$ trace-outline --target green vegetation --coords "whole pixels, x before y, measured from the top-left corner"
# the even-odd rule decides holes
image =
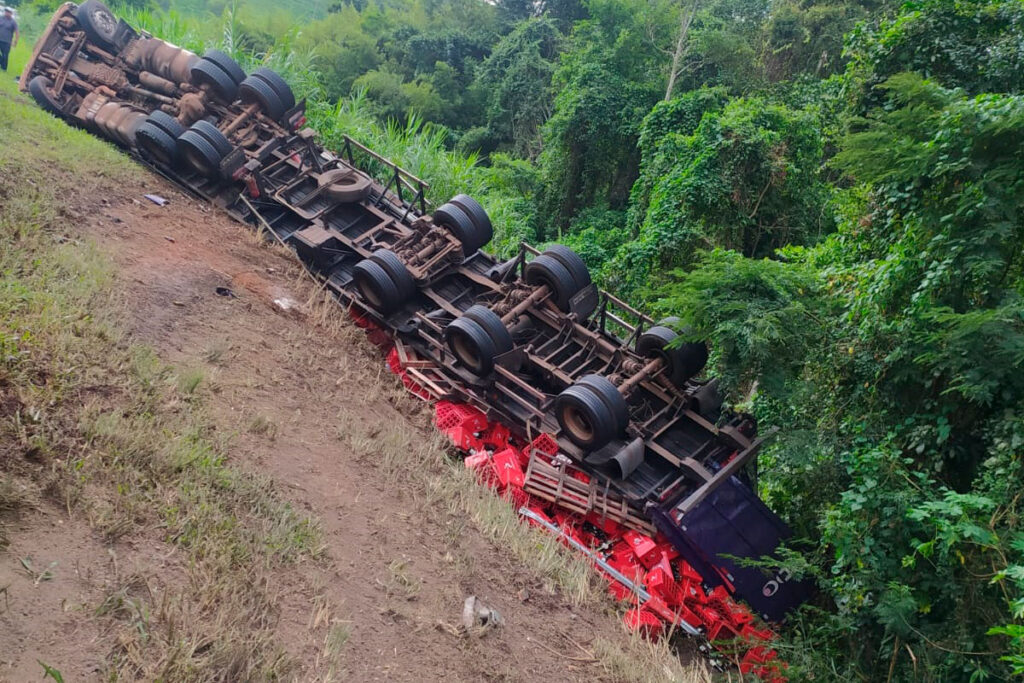
[[[762,459],[761,493],[790,521],[810,552],[792,556],[793,569],[817,579],[817,599],[783,629],[783,647],[795,680],[1000,680],[1024,673],[1024,532],[1021,528],[1024,366],[1024,148],[1024,6],[1017,0],[831,0],[816,3],[791,0],[549,0],[545,2],[454,0],[359,0],[269,8],[267,3],[163,0],[131,3],[127,18],[166,38],[196,49],[224,46],[250,66],[260,61],[282,71],[310,101],[310,120],[333,146],[350,133],[431,182],[435,202],[462,190],[481,198],[499,229],[492,249],[506,254],[520,239],[561,241],[580,251],[601,283],[683,321],[712,344],[714,370],[723,377],[731,402],[782,430]]]

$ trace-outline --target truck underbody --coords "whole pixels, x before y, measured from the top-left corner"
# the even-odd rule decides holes
[[[89,0],[78,6],[68,2],[54,14],[21,78],[21,87],[49,112],[113,141],[180,186],[293,249],[305,265],[344,306],[388,332],[405,354],[429,367],[432,374],[421,378],[432,398],[468,404],[507,427],[522,444],[548,433],[558,444],[558,456],[537,463],[536,471],[565,480],[565,462],[588,473],[588,482],[575,481],[575,499],[596,509],[613,510],[619,523],[647,533],[658,532],[713,585],[725,584],[767,619],[778,620],[805,597],[807,586],[780,573],[742,567],[726,556],[759,558],[770,554],[790,532],[755,495],[750,477],[763,439],[751,417],[723,411],[714,380],[698,378],[709,354],[704,344],[681,337],[673,320],[658,322],[594,285],[581,258],[557,244],[541,252],[523,243],[514,257],[501,261],[481,249],[491,240],[492,225],[482,205],[463,194],[436,208],[426,203],[428,184],[348,137],[338,153],[325,150],[305,123],[304,108],[278,74],[262,67],[247,76],[229,56],[212,50],[201,58],[120,22],[101,3]]]

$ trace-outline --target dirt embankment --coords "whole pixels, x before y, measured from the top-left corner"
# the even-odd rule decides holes
[[[153,176],[141,173],[136,179],[87,190],[62,192],[65,233],[95,243],[114,265],[113,287],[130,340],[152,347],[160,361],[175,367],[177,390],[201,405],[204,441],[216,444],[231,466],[248,473],[283,501],[282,521],[300,513],[314,519],[316,545],[287,564],[252,568],[260,605],[239,604],[238,623],[254,623],[272,640],[289,678],[301,680],[645,680],[665,677],[665,670],[638,671],[654,662],[638,659],[615,614],[590,604],[574,605],[545,573],[527,565],[481,530],[487,523],[458,504],[466,495],[447,488],[448,471],[431,456],[437,449],[424,408],[403,396],[361,334],[323,303],[284,250],[261,245],[247,230]],[[208,601],[197,593],[217,584],[217,576],[195,577],[196,555],[183,550],[179,531],[169,539],[166,525],[141,509],[115,526],[53,492],[39,495],[8,524],[9,547],[0,551],[0,680],[37,680],[45,664],[61,671],[66,681],[91,680],[115,671],[140,670],[157,630],[164,635],[160,657],[174,658],[177,633],[191,634],[184,662],[213,656],[201,632],[233,627],[232,587],[220,585]],[[481,636],[457,632],[464,598],[473,594],[501,612],[506,624]],[[207,671],[248,671],[238,659],[251,650],[217,649],[225,660]],[[250,509],[266,540],[277,536],[263,509]],[[171,200],[162,208],[142,198],[152,192]],[[25,448],[10,446],[8,456],[27,457]],[[99,413],[117,406],[96,398]],[[272,657],[266,675],[278,673]],[[135,657],[135,670],[120,666]]]

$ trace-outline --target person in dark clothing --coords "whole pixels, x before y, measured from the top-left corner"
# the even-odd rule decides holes
[[[12,48],[16,46],[20,36],[17,22],[14,18],[12,9],[8,7],[4,9],[3,15],[0,18],[0,70],[7,72],[9,54]]]

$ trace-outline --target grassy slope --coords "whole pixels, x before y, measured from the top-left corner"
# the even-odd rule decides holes
[[[107,659],[109,677],[211,680],[224,675],[227,667],[245,679],[286,674],[290,665],[266,624],[274,603],[264,589],[267,573],[304,557],[316,557],[319,547],[317,522],[300,515],[276,496],[269,482],[232,468],[224,461],[224,444],[215,440],[197,391],[203,376],[171,367],[125,336],[118,324],[119,309],[110,262],[95,246],[80,240],[66,220],[65,202],[86,200],[93,190],[138,178],[143,172],[112,147],[45,114],[14,93],[11,80],[4,78],[0,91],[0,261],[0,512],[23,513],[35,506],[58,502],[110,541],[143,529],[161,529],[164,540],[179,547],[188,557],[187,588],[155,605],[140,586],[126,582],[95,607],[96,616],[113,619],[121,632]],[[14,68],[22,64],[27,50],[19,47]]]

